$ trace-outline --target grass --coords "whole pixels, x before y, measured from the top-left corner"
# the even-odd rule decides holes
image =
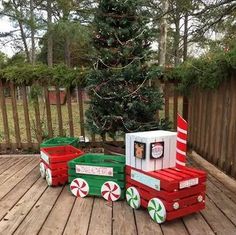
[[[17,109],[19,121],[20,133],[22,143],[27,143],[27,138],[26,133],[24,113],[23,105],[21,100],[17,100]],[[11,99],[7,98],[6,101],[7,112],[10,137],[10,141],[14,143],[15,142],[15,132],[13,114],[12,110]],[[72,105],[73,120],[74,128],[74,135],[77,137],[81,135],[80,124],[79,106],[77,102],[73,102]],[[37,142],[35,127],[36,125],[35,114],[33,105],[29,102],[29,110],[31,133],[33,142]],[[63,126],[63,132],[65,136],[69,136],[69,120],[68,116],[67,105],[61,105],[62,112]],[[51,105],[51,114],[54,136],[59,136],[58,122],[58,118],[56,105]],[[46,111],[44,102],[40,102],[40,116],[42,129],[43,131],[43,135],[47,136],[46,115]],[[170,121],[174,122],[173,121],[173,98],[171,97],[169,101],[169,111]],[[1,120],[0,125],[0,142],[4,142],[4,130],[3,123]],[[182,113],[182,98],[179,98],[178,107],[178,112]],[[163,109],[160,113],[160,117],[162,118],[164,117],[164,113]],[[88,104],[84,103],[84,107],[85,111],[88,107]],[[2,112],[0,108],[0,118],[2,118]],[[99,136],[96,136],[96,140],[101,140]],[[90,137],[88,133],[86,133],[86,136]]]

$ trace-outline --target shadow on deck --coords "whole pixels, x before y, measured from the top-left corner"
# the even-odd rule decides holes
[[[142,234],[165,234],[181,235],[188,234],[197,234],[201,235],[206,234],[236,234],[236,182],[193,153],[191,164],[200,168],[208,171],[206,209],[201,212],[170,222],[160,225],[153,222],[146,211],[141,209],[134,211],[123,201],[112,203],[107,202],[100,198],[88,197],[84,199],[77,199],[69,193],[66,186],[64,187],[51,188],[47,187],[45,180],[41,179],[38,168],[39,157],[5,156],[0,157],[0,234],[54,234],[68,234],[72,235],[87,234],[96,235],[117,234],[121,235]]]

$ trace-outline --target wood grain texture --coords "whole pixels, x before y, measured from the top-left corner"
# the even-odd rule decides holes
[[[73,208],[71,212],[70,217],[67,223],[63,234],[66,235],[76,234],[77,235],[86,235],[89,227],[90,219],[93,207],[94,199],[93,197],[87,197],[85,198],[77,198],[73,206]],[[70,197],[74,197],[71,195],[70,193]]]
[[[220,209],[216,206],[212,200],[207,197],[206,200],[206,209],[201,212],[203,216],[210,226],[216,235],[217,234],[234,234],[236,229],[235,227],[230,220],[226,217],[224,215]]]
[[[39,178],[40,177],[38,167],[36,167],[20,182],[14,187],[14,190],[11,190],[5,197],[0,200],[0,221],[5,216],[10,209],[14,207],[14,206],[21,198],[26,192],[32,188],[35,183]]]
[[[33,159],[20,170],[10,178],[7,180],[2,184],[1,185],[0,195],[0,199],[3,197],[17,185],[32,169],[38,165],[39,160],[37,159]]]
[[[4,86],[1,80],[0,81],[0,105],[2,113],[3,124],[4,130],[4,138],[8,148],[9,148],[10,144],[9,126],[8,122],[8,118],[6,106],[6,102],[4,92]]]
[[[62,192],[56,202],[53,208],[47,218],[39,234],[46,235],[52,234],[53,235],[62,234],[64,230],[65,225],[70,215],[71,210],[75,200],[75,197],[70,197],[68,191],[67,186],[65,186]],[[76,233],[70,233],[73,234],[78,234]]]
[[[30,234],[27,231],[32,229],[34,225],[28,226],[28,228],[27,229],[24,225],[25,223],[24,221],[23,225],[21,223],[23,220],[25,218],[36,202],[45,190],[47,186],[46,186],[45,182],[41,179],[39,179],[31,188],[17,203],[6,215],[0,222],[0,233],[3,234],[12,234],[20,225],[27,230],[23,230],[22,231],[21,226],[16,233],[17,234]],[[33,222],[37,223],[38,222],[38,218],[28,217],[29,218],[25,221],[29,221],[29,219]],[[40,217],[41,213],[42,212],[38,212],[38,216]],[[30,233],[32,234],[36,234],[34,233]]]
[[[147,211],[148,210],[140,209],[134,211],[137,227],[138,234],[142,234],[143,235],[147,234],[154,235],[159,235],[163,234],[161,228],[159,224],[157,224],[153,221],[152,220]]]
[[[177,128],[177,122],[178,106],[178,96],[179,98],[177,89],[176,87],[178,86],[174,86],[173,90],[174,89],[173,105],[173,114],[174,130],[178,129]]]
[[[69,87],[67,90],[67,108],[68,112],[69,126],[69,132],[71,137],[74,137],[74,132],[73,117],[72,111],[71,96],[71,92]]]
[[[38,143],[41,143],[42,141],[42,129],[41,120],[40,113],[39,102],[38,97],[35,97],[34,100],[33,104],[34,104],[35,115],[35,119],[36,123],[35,124],[35,128],[36,136]]]
[[[84,121],[84,113],[83,100],[82,89],[78,87],[77,86],[78,93],[79,109],[80,121],[80,125],[81,135],[84,136],[85,136]]]
[[[164,235],[171,235],[180,234],[185,235],[189,234],[182,220],[180,219],[176,219],[178,220],[171,221],[161,225],[162,230]]]
[[[0,184],[1,184],[8,180],[8,179],[19,171],[33,159],[29,158],[22,157],[21,159],[16,159],[15,161],[13,160],[7,162],[9,163],[5,165],[4,168],[6,168],[4,172],[0,175]]]
[[[106,203],[105,202],[104,204],[104,199],[100,198],[95,198],[94,201],[93,209],[91,217],[90,225],[89,226],[88,235],[100,234],[107,235],[111,234],[112,228],[112,203],[110,202],[105,201]]]
[[[231,87],[230,91],[231,97],[230,96],[231,102],[230,107],[231,107],[229,115],[229,119],[228,124],[229,127],[228,140],[226,147],[227,151],[224,168],[227,173],[233,177],[236,178],[236,155],[235,151],[236,133],[236,107],[236,94],[235,90],[236,88],[236,80],[233,78],[232,77],[230,83]]]
[[[58,125],[59,135],[62,136],[64,135],[63,130],[63,123],[62,118],[61,103],[60,94],[60,90],[58,86],[55,87],[56,91],[56,105],[57,109],[58,121]]]
[[[164,84],[164,99],[165,105],[164,109],[165,113],[165,118],[169,119],[169,83],[166,81]]]
[[[17,145],[18,148],[21,148],[21,136],[19,124],[19,120],[18,115],[17,106],[16,93],[15,95],[16,88],[14,84],[12,83],[10,83],[10,88],[11,100],[12,106],[13,118],[15,134],[15,138]]]
[[[0,162],[1,166],[0,171],[0,175],[10,168],[11,166],[15,164],[22,159],[18,157],[14,158],[16,159],[12,158],[0,158]]]
[[[213,235],[215,234],[212,230],[210,226],[209,226],[207,222],[200,213],[195,213],[193,214],[183,218],[184,223],[188,231],[191,235],[201,235],[205,234],[209,235]]]
[[[48,87],[44,86],[44,93],[45,103],[46,111],[47,125],[49,137],[52,138],[53,136],[52,120],[51,113],[51,109],[50,105],[49,96]]]
[[[3,174],[9,177],[4,183],[0,184],[0,234],[11,234],[15,231],[18,234],[83,234],[146,234],[172,234],[176,235],[189,234],[194,235],[218,233],[216,234],[236,234],[235,216],[236,198],[236,181],[226,175],[202,158],[191,156],[192,166],[208,170],[207,204],[207,208],[200,213],[193,214],[174,221],[159,225],[152,221],[147,211],[142,209],[133,211],[125,201],[121,201],[110,203],[102,199],[90,197],[82,198],[75,198],[68,192],[66,187],[48,188],[46,182],[40,177],[38,169],[39,157],[22,157],[4,157],[0,156],[0,176]],[[14,166],[14,160],[20,163],[25,162],[23,169],[15,168],[12,175],[6,166],[9,165],[9,169]]]
[[[29,115],[28,101],[27,96],[26,87],[24,84],[21,88],[22,93],[22,97],[24,113],[25,125],[26,130],[27,142],[30,149],[32,145],[31,129]]]
[[[118,201],[114,203],[113,204],[113,216],[112,221],[113,219],[113,235],[127,234],[132,235],[138,234],[137,233],[137,232],[132,208],[127,205],[129,204],[127,204],[122,201]],[[125,219],[127,218],[128,215],[129,220]]]
[[[41,183],[39,193],[30,196],[33,197],[33,200],[30,198],[27,200],[31,200],[34,202],[32,203],[27,203],[22,210],[26,213],[20,213],[27,216],[22,216],[18,215],[18,221],[20,217],[24,221],[22,221],[17,229],[14,234],[30,234],[28,235],[37,234],[47,217],[59,195],[61,192],[62,188],[60,187],[56,188],[48,187],[38,201],[38,197],[40,196],[40,192],[44,191],[46,184],[41,178],[40,181]],[[33,207],[28,214],[26,211],[30,210],[29,206],[28,207],[28,209],[26,206],[31,204],[31,207],[34,206]],[[16,215],[16,212],[12,214]],[[35,202],[37,203],[33,204],[34,203]]]

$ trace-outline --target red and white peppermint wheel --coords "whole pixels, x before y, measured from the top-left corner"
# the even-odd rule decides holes
[[[82,198],[87,196],[89,192],[89,187],[88,182],[81,178],[77,178],[73,180],[70,185],[70,189],[73,195],[77,197],[82,197]]]
[[[45,166],[43,162],[40,162],[39,168],[40,170],[41,177],[44,179],[46,176],[46,171]]]
[[[115,201],[119,199],[121,195],[121,191],[120,186],[116,183],[112,181],[108,181],[104,183],[101,188],[101,194],[105,200],[110,201]]]
[[[52,177],[51,170],[50,169],[46,169],[46,179],[48,186],[52,186]]]

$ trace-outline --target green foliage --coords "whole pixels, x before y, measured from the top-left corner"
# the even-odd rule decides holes
[[[231,78],[232,71],[236,71],[236,47],[228,52],[223,52],[215,54],[209,54],[203,57],[196,59],[189,60],[177,67],[172,70],[169,70],[166,74],[167,79],[177,79],[181,81],[180,85],[180,89],[185,93],[189,93],[191,86],[196,86],[205,89],[214,89],[218,87],[223,81]]]
[[[12,81],[16,84],[21,85],[21,84],[30,85],[36,82],[40,85],[45,85],[43,84],[52,85],[58,85],[62,87],[69,87],[77,85],[77,84],[81,86],[85,86],[85,77],[86,71],[84,70],[75,69],[69,68],[64,65],[58,65],[50,68],[45,65],[38,65],[34,66],[27,64],[20,66],[9,66],[4,69],[0,69],[0,79],[7,81]]]
[[[0,69],[4,68],[6,65],[7,61],[7,57],[4,53],[0,52]]]
[[[71,22],[62,20],[51,26],[53,28],[43,36],[39,43],[41,50],[38,56],[38,60],[46,64],[47,62],[47,46],[48,35],[51,34],[53,39],[53,63],[56,64],[64,63],[65,59],[65,45],[67,38],[69,41],[70,59],[70,63],[71,67],[86,66],[88,65],[90,61],[93,48],[92,49],[91,42],[91,30],[89,26],[82,25],[78,22]]]

